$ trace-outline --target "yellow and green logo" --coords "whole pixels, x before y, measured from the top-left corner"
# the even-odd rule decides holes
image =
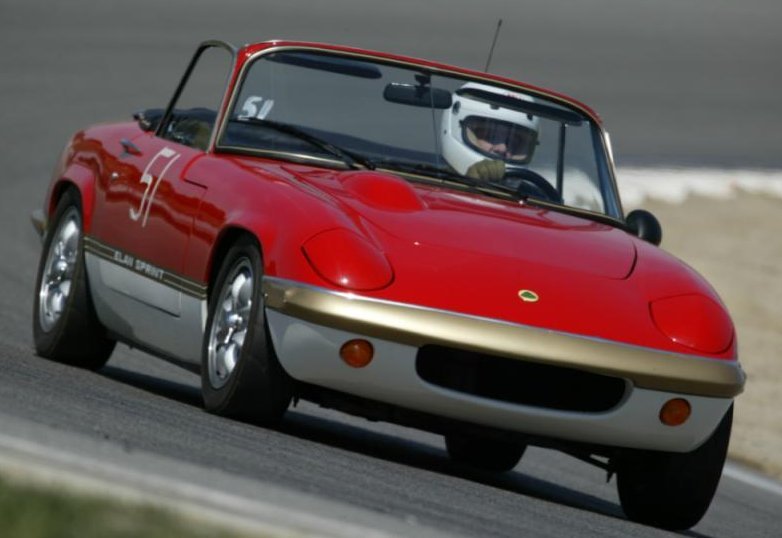
[[[538,294],[530,290],[523,289],[518,292],[519,297],[522,301],[531,303],[538,302],[539,298]]]

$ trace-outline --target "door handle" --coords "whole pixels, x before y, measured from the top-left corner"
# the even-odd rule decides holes
[[[127,138],[123,138],[120,142],[123,148],[123,155],[119,156],[122,157],[127,154],[138,156],[142,154],[141,150],[131,141]]]

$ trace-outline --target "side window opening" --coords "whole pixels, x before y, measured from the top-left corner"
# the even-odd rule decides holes
[[[185,75],[186,79],[180,86],[180,90],[174,101],[170,115],[159,133],[163,138],[204,151],[208,148],[217,117],[225,92],[232,65],[232,56],[229,50],[220,46],[206,45],[200,48]]]

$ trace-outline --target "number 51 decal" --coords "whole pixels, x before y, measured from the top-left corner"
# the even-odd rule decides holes
[[[137,221],[144,215],[140,226],[145,227],[148,218],[151,205],[161,180],[171,166],[182,155],[167,147],[163,147],[150,161],[144,170],[140,180],[141,183],[147,185],[137,211],[130,207],[129,212],[130,217],[133,221]],[[153,167],[157,164],[156,168],[162,166],[160,173],[155,177],[152,172]]]

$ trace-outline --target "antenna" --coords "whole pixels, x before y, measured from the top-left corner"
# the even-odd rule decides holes
[[[492,58],[494,50],[500,31],[502,23],[501,17],[498,21],[494,37],[486,64],[484,72],[488,72],[489,68]]]

